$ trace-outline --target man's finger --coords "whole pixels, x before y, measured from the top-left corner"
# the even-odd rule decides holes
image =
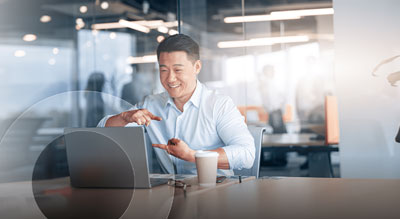
[[[148,116],[153,120],[161,121],[162,119],[161,117],[153,115],[151,112],[146,109],[142,109],[142,111],[141,109],[142,113]]]
[[[151,122],[151,118],[149,116],[145,115],[142,116],[144,117],[146,121],[145,120],[145,125],[148,126]]]
[[[151,119],[154,120],[160,121],[163,119],[161,117],[152,115]]]
[[[176,138],[173,138],[168,141],[175,145],[179,143],[180,141],[180,140]]]
[[[167,145],[163,144],[152,144],[153,147],[155,147],[165,150],[167,150]]]

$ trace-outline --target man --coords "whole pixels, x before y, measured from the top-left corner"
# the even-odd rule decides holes
[[[254,140],[248,130],[243,118],[231,99],[226,96],[217,94],[200,83],[197,78],[202,66],[200,61],[198,44],[186,35],[178,34],[167,38],[157,47],[157,54],[160,72],[160,81],[167,92],[146,97],[144,101],[135,105],[131,110],[112,116],[104,117],[98,126],[113,126],[146,125],[149,136],[162,166],[168,161],[164,159],[168,153],[175,165],[176,173],[181,174],[196,173],[195,158],[195,150],[207,150],[219,152],[218,163],[218,174],[233,175],[233,169],[251,168],[254,162],[255,152]]]

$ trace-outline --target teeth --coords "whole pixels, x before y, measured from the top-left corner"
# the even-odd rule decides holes
[[[179,85],[180,84],[176,85],[169,85],[169,87],[174,88],[178,87]]]

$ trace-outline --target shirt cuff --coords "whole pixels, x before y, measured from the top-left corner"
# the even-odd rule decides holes
[[[238,146],[234,145],[232,146],[228,146],[222,147],[224,150],[228,159],[229,165],[230,170],[237,169],[238,165],[237,159],[234,158],[237,157],[235,158],[241,157],[237,152],[242,150],[243,148],[242,146]],[[241,166],[240,164],[239,166]]]
[[[109,118],[113,116],[114,115],[107,115],[109,116],[105,116],[102,120],[101,119],[97,126],[98,127],[105,127],[106,123]]]

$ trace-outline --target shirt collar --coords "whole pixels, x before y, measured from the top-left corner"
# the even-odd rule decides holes
[[[201,84],[199,80],[197,80],[196,87],[194,92],[188,102],[190,102],[195,106],[198,108],[199,108],[200,104],[202,88],[203,85]],[[174,103],[172,97],[166,91],[166,96],[165,100],[164,107],[166,107],[169,105],[173,105]]]
[[[202,85],[198,79],[197,81],[196,88],[194,92],[189,100],[189,102],[193,102],[191,103],[198,108],[199,108],[200,104],[202,89]]]

